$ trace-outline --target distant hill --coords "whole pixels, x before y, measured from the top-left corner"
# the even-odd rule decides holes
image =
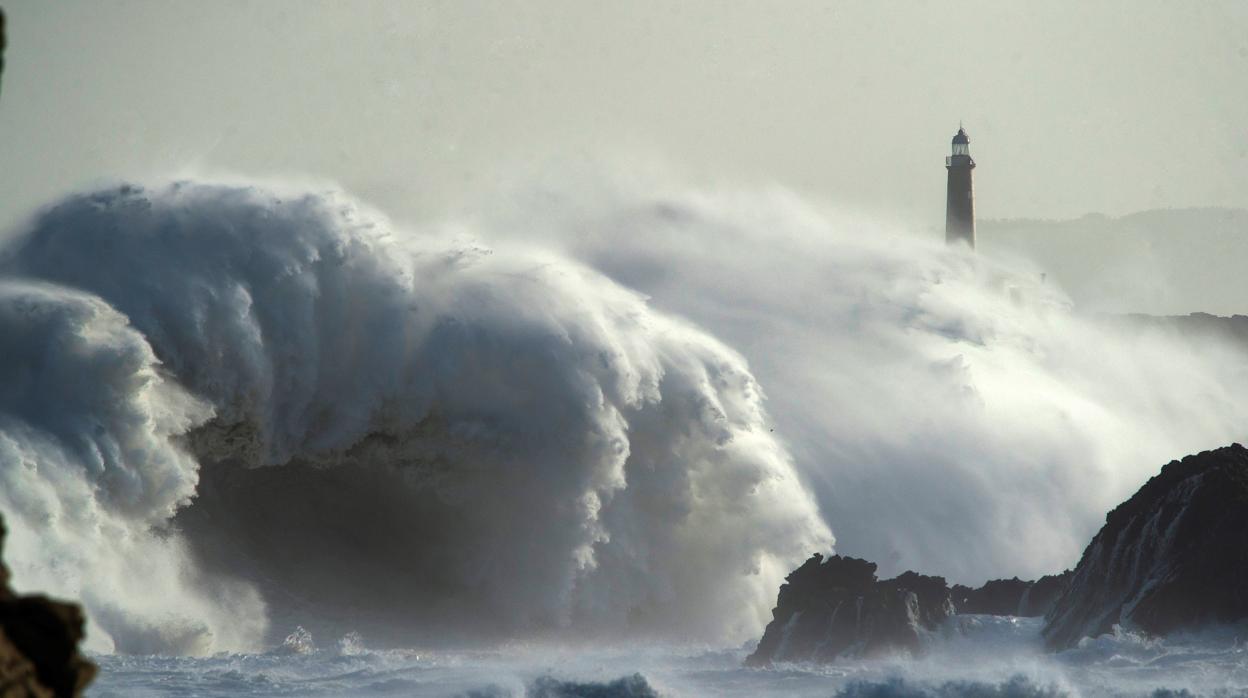
[[[1137,313],[1121,314],[1108,313],[1098,315],[1099,320],[1107,325],[1129,333],[1133,332],[1140,336],[1146,333],[1159,330],[1167,332],[1190,343],[1192,348],[1213,344],[1240,349],[1248,356],[1248,315],[1218,316],[1205,313],[1193,313],[1185,315],[1161,316]]]
[[[1053,282],[1065,289],[1082,309],[1105,312],[1174,315],[1201,312],[1223,315],[1248,314],[1248,209],[1214,208],[1151,210],[1116,218],[1093,213],[1078,219],[1059,221],[1024,219],[986,220],[978,222],[977,237],[981,253],[996,257],[1014,256],[1029,259]]]

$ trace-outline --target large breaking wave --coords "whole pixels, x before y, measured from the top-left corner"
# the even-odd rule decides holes
[[[1161,327],[1131,328],[1080,314],[1028,265],[999,263],[812,207],[784,193],[656,196],[615,191],[563,200],[545,193],[468,222],[408,231],[338,191],[288,191],[279,186],[182,183],[72,195],[37,215],[0,254],[0,508],[9,518],[16,583],[85,600],[97,649],[194,653],[248,647],[303,623],[321,637],[354,629],[385,645],[544,635],[625,636],[737,643],[759,632],[785,572],[838,534],[842,551],[878,559],[887,574],[908,567],[976,584],[988,577],[1050,573],[1073,563],[1106,512],[1170,458],[1243,438],[1248,419],[1245,354]]]
[[[266,618],[307,617],[363,629],[374,623],[408,642],[445,636],[599,630],[699,639],[748,636],[760,627],[783,573],[811,547],[829,547],[831,539],[784,448],[770,435],[759,388],[740,356],[692,326],[650,309],[640,296],[576,264],[535,252],[447,243],[432,235],[400,236],[385,218],[336,192],[286,196],[256,187],[182,183],[148,189],[128,186],[69,198],[42,213],[5,255],[0,293],[0,504],[13,530],[11,556],[18,584],[84,599],[98,646],[129,652],[203,652],[261,641]]]

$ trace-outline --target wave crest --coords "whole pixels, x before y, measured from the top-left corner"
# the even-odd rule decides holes
[[[23,480],[0,494],[0,506],[15,512],[15,538],[31,543],[49,528],[70,539],[51,552],[32,544],[16,547],[18,581],[82,597],[94,622],[120,651],[206,651],[256,643],[265,617],[282,620],[277,627],[375,624],[374,633],[401,639],[514,634],[553,630],[597,633],[609,628],[688,639],[742,639],[759,630],[779,580],[794,561],[832,541],[784,448],[769,434],[760,391],[743,358],[701,331],[649,308],[643,298],[574,263],[526,249],[494,250],[398,232],[388,220],[338,192],[288,195],[260,188],[183,182],[147,189],[130,186],[70,197],[40,215],[0,262],[9,292],[0,293],[0,321],[12,323],[2,371],[72,375],[37,388],[57,409],[15,397],[0,403],[0,443],[22,443],[25,455],[4,455],[0,472]],[[41,294],[62,335],[97,347],[93,361],[38,354],[46,339],[21,311],[22,300]],[[48,528],[38,507],[66,508],[69,495],[86,516]],[[138,571],[171,594],[166,605],[132,583]],[[131,541],[129,548],[108,550],[110,538]],[[80,551],[108,548],[87,562]]]

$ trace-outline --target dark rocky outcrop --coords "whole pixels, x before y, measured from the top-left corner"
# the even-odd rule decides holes
[[[78,645],[82,639],[84,619],[81,610],[77,605],[55,601],[39,595],[19,596],[9,587],[9,571],[0,562],[0,695],[6,698],[37,697],[41,698],[78,696],[95,675],[96,667],[79,654]],[[5,530],[0,520],[0,551],[2,549]]]
[[[945,579],[908,572],[894,579],[881,581],[876,578],[876,564],[861,559],[833,556],[825,559],[817,553],[786,578],[786,584],[782,585],[773,617],[755,651],[746,662],[758,666],[774,661],[829,661],[839,656],[869,656],[897,650],[918,652],[922,634],[935,629],[955,611]]]
[[[1044,638],[1051,649],[1071,647],[1082,638],[1111,632],[1114,625],[1158,635],[1208,624],[1232,623],[1248,619],[1248,448],[1235,444],[1170,462],[1129,499],[1107,515],[1106,522],[1084,552],[1066,590],[1045,619]]]
[[[747,663],[758,665],[776,661],[828,661],[840,656],[868,656],[890,651],[919,651],[923,633],[935,630],[954,613],[1029,616],[1044,616],[1062,593],[1073,572],[1043,577],[1037,581],[993,580],[978,588],[956,585],[950,588],[943,577],[927,576],[908,571],[893,579],[878,581],[874,562],[836,555],[826,559],[817,553],[787,577],[781,588],[772,620]]]
[[[955,584],[950,590],[957,613],[972,614],[1007,615],[1029,617],[1044,616],[1051,609],[1069,581],[1072,572],[1068,570],[1060,575],[1048,575],[1034,581],[1025,581],[1018,578],[992,580],[977,589]]]

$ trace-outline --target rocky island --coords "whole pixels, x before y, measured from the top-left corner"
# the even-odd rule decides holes
[[[826,662],[839,657],[867,657],[895,651],[919,652],[923,635],[936,631],[945,620],[958,613],[1041,616],[1051,608],[1070,572],[1033,581],[993,580],[976,589],[958,585],[949,587],[944,577],[928,576],[908,571],[893,579],[877,580],[875,563],[856,558],[815,554],[785,579],[772,618],[755,652],[746,661],[752,665],[763,665],[775,661],[803,661]]]
[[[922,633],[934,628],[954,613],[950,591],[943,578],[924,576],[909,572],[891,580],[879,581],[876,576],[877,565],[862,559],[815,554],[786,578],[770,623],[756,650],[746,662],[758,666],[773,661],[829,661],[839,656],[867,656],[898,648],[918,650]]]
[[[829,662],[839,657],[863,657],[889,652],[919,652],[924,635],[934,632],[955,613],[1045,617],[1043,640],[1052,651],[1070,648],[1082,639],[1112,632],[1115,626],[1156,636],[1182,630],[1248,621],[1248,448],[1234,444],[1169,463],[1124,503],[1111,511],[1074,570],[1028,582],[1016,578],[990,581],[978,588],[948,586],[943,578],[908,572],[889,580],[878,580],[874,563],[850,557],[814,555],[785,579],[770,623],[747,663],[760,666],[775,661]]]

